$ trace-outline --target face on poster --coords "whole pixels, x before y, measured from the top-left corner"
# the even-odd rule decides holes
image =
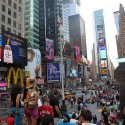
[[[46,40],[46,59],[49,60],[53,60],[54,58],[54,47],[53,40],[47,39]]]
[[[3,48],[2,52],[3,58],[3,62],[8,63],[12,63],[18,65],[26,66],[27,64],[27,43],[26,39],[25,39],[14,34],[10,33],[6,31],[2,31],[2,48]]]
[[[37,49],[28,48],[27,53],[28,60],[28,64],[25,68],[25,70],[30,72],[32,76],[33,75],[35,77],[41,77],[41,55],[39,50]]]
[[[75,47],[76,53],[76,59],[80,59],[81,58],[80,55],[80,46],[76,45]]]
[[[60,81],[60,64],[58,63],[48,63],[47,66],[47,81],[49,82]]]

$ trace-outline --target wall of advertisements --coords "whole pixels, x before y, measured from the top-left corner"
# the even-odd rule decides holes
[[[97,53],[99,54],[98,61],[98,66],[99,70],[97,71],[100,71],[100,76],[103,75],[108,75],[108,59],[107,52],[106,43],[105,28],[104,23],[103,10],[98,10],[94,12],[95,20],[96,36],[97,46],[98,50]]]

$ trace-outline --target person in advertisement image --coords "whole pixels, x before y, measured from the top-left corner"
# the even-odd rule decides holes
[[[47,68],[48,80],[49,80],[52,81],[50,80],[55,81],[59,81],[60,79],[60,67],[59,63],[50,63],[52,64],[48,64]]]

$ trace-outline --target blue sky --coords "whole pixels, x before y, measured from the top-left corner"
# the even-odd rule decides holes
[[[109,52],[109,56],[113,63],[115,67],[117,67],[117,63],[116,60],[117,56],[116,39],[115,41],[116,30],[114,18],[113,13],[114,12],[119,10],[119,4],[121,3],[125,8],[125,0],[81,0],[81,9],[80,11],[81,15],[85,21],[86,29],[86,34],[87,46],[88,52],[87,50],[88,55],[88,59],[91,60],[91,54],[92,46],[95,41],[94,37],[93,20],[93,11],[101,9],[103,9],[104,13],[105,28],[106,34],[106,41],[108,46]]]

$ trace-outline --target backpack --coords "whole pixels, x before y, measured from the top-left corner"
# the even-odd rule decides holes
[[[32,87],[34,88],[28,89],[26,96],[27,102],[27,106],[25,107],[30,108],[36,108],[34,107],[38,106],[38,102],[37,91],[36,87]]]

